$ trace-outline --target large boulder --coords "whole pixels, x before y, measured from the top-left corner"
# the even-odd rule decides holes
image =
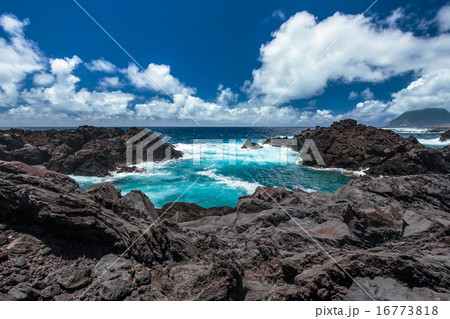
[[[93,271],[99,283],[100,289],[100,294],[104,300],[122,300],[134,290],[137,288],[136,284],[132,279],[135,271],[131,261],[116,255],[110,254],[101,258],[95,267]]]
[[[443,142],[448,141],[446,140],[450,140],[450,130],[447,130],[447,131],[443,133],[440,137],[440,141]]]
[[[52,272],[48,275],[48,279],[56,281],[60,285],[66,289],[71,290],[75,290],[86,286],[91,281],[90,274],[90,270],[84,267],[80,267],[66,266],[67,267],[60,268]]]
[[[359,124],[354,120],[350,119],[334,123],[329,127],[318,127],[314,130],[308,129],[294,137],[302,141],[312,139],[316,145],[325,163],[323,167],[342,168],[352,170],[359,170],[368,169],[366,173],[373,175],[406,175],[430,173],[449,173],[449,168],[444,155],[440,150],[428,148],[419,143],[414,137],[404,138],[390,130],[380,129],[370,126]],[[319,166],[315,158],[311,156],[311,160],[304,160],[302,164],[310,166]]]

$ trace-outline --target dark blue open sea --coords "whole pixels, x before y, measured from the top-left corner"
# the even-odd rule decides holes
[[[153,128],[149,127],[151,131],[158,132],[177,148],[185,153],[183,158],[160,163],[143,163],[139,165],[146,172],[138,173],[118,173],[106,178],[77,176],[72,176],[85,189],[96,183],[109,182],[121,189],[123,194],[133,190],[140,190],[147,194],[157,208],[171,201],[192,202],[204,207],[221,206],[235,206],[240,196],[253,193],[257,186],[284,187],[288,189],[300,188],[306,191],[326,192],[331,193],[356,176],[341,170],[318,170],[299,165],[297,153],[287,148],[279,148],[266,145],[260,150],[240,149],[246,139],[261,143],[264,139],[280,136],[291,137],[307,128],[301,127],[157,127]],[[446,144],[439,142],[440,133],[429,133],[424,130],[408,129],[401,129],[395,131],[405,137],[413,135],[422,143],[431,147],[442,147]],[[48,128],[31,128],[35,129],[50,129]]]

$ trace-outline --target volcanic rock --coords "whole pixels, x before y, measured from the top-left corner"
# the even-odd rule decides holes
[[[447,130],[447,131],[443,133],[440,137],[440,141],[443,142],[449,140],[450,140],[450,130]]]
[[[133,265],[131,261],[113,254],[108,254],[100,259],[96,265],[93,270],[94,275],[101,281],[105,281],[118,279],[122,279],[127,280],[134,275],[134,270]]]
[[[373,299],[448,299],[450,276],[450,177],[446,174],[372,177],[368,176],[352,180],[333,194],[308,193],[299,189],[291,191],[281,188],[260,187],[251,195],[241,197],[235,208],[204,208],[190,203],[173,203],[161,210],[155,210],[161,218],[154,221],[145,215],[153,206],[143,193],[135,192],[127,198],[109,184],[97,186],[87,192],[69,177],[59,173],[17,162],[0,162],[0,230],[8,234],[8,242],[1,247],[9,256],[0,263],[0,298],[26,300],[311,300],[365,299],[369,297],[357,291],[352,278],[362,282]],[[26,267],[20,268],[13,266],[21,258],[26,259]]]
[[[262,146],[257,143],[251,142],[251,141],[247,139],[241,148],[244,149],[259,149],[263,148]]]
[[[73,290],[81,288],[87,285],[90,281],[90,270],[86,268],[82,267],[77,267],[67,266],[62,268],[61,268],[54,271],[49,274],[48,277],[50,280],[54,280],[60,285],[66,289]]]
[[[124,299],[128,295],[132,293],[136,288],[136,284],[132,281],[120,279],[111,280],[102,282],[100,290],[100,294],[103,299],[111,301],[120,300]]]
[[[165,204],[162,208],[158,210],[161,218],[168,219],[176,223],[185,222],[199,219],[204,217],[211,216],[221,216],[233,213],[234,209],[226,206],[222,207],[212,207],[207,209],[200,206],[194,203],[178,202],[170,202]]]
[[[131,145],[130,150],[133,155],[130,159],[133,164],[147,160],[147,150],[154,147],[153,155],[148,160],[159,161],[182,157],[182,152],[175,150],[173,146],[164,142],[157,136],[144,130],[136,128],[131,128],[124,132],[121,128],[110,129],[87,126],[82,126],[76,129],[64,130],[45,130],[47,131],[13,129],[0,131],[0,160],[13,161],[19,161],[32,165],[43,165],[48,169],[66,174],[90,176],[104,176],[119,167],[124,171],[126,162],[126,141],[135,141]],[[142,158],[136,156],[136,148],[139,143],[144,143]]]
[[[9,290],[8,295],[11,298],[15,300],[21,301],[28,300],[32,300],[36,299],[36,295],[32,288],[30,284],[26,283],[19,283],[14,287]]]
[[[351,287],[344,300],[351,301],[362,300],[371,301],[372,298],[378,301],[394,301],[398,300],[411,301],[427,301],[450,300],[450,292],[444,293],[435,292],[428,288],[410,288],[397,282],[396,280],[389,278],[375,277],[374,279],[357,277]]]
[[[392,131],[359,124],[354,120],[350,119],[334,123],[329,127],[318,127],[314,130],[308,129],[294,137],[303,141],[310,139],[314,141],[325,163],[325,167],[342,168],[352,170],[360,170],[368,168],[367,174],[374,175],[406,175],[432,173],[448,173],[450,163],[446,162],[444,155],[440,150],[428,148],[422,145],[413,137],[403,138]],[[302,164],[310,166],[318,166],[317,160],[313,157],[309,160],[305,159]]]

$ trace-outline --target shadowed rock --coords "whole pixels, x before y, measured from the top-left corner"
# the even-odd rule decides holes
[[[241,197],[235,209],[227,207],[206,209],[194,204],[175,203],[163,208],[166,214],[153,225],[152,212],[161,216],[161,210],[154,210],[150,200],[142,192],[132,192],[124,196],[110,184],[96,185],[86,192],[71,178],[59,173],[17,162],[0,162],[0,232],[8,234],[0,247],[8,256],[0,261],[0,299],[31,300],[322,300],[364,299],[368,297],[357,291],[350,277],[360,278],[376,298],[428,300],[432,298],[449,299],[450,275],[449,249],[450,237],[450,175],[423,175],[373,178],[367,177],[352,180],[333,194],[316,193],[280,188],[260,187],[251,195]]]
[[[308,129],[294,137],[301,140],[312,139],[315,143],[325,163],[325,167],[343,168],[353,170],[360,170],[368,168],[367,174],[374,175],[406,175],[430,173],[449,173],[449,165],[442,151],[425,147],[417,141],[414,137],[404,138],[392,131],[359,124],[354,120],[350,119],[334,123],[329,127],[318,127],[313,130]],[[314,158],[310,161],[304,161],[303,165],[316,166]]]
[[[450,130],[447,130],[447,131],[443,133],[440,137],[440,141],[443,142],[448,141],[446,140],[450,140]]]
[[[120,128],[110,129],[87,126],[82,126],[76,129],[64,130],[48,130],[44,131],[15,129],[0,131],[0,160],[13,161],[20,161],[32,165],[43,165],[48,169],[66,174],[90,176],[104,176],[117,169],[126,170],[126,141],[138,134],[143,133],[143,129],[131,128],[125,131]],[[162,143],[152,153],[152,161],[161,161],[167,159],[182,157],[182,152],[175,150],[173,146],[168,143]],[[133,164],[137,162],[135,153],[137,145],[149,137],[154,138],[143,146],[142,161],[147,161],[147,150],[162,140],[151,133],[141,137],[134,142],[131,147],[133,155],[132,160]]]

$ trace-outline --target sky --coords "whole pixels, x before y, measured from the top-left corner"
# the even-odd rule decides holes
[[[177,0],[155,1],[133,0],[123,1],[51,0],[16,0],[0,2],[0,126],[76,126],[84,124],[106,126],[302,126],[327,125],[346,118],[355,118],[361,123],[381,126],[405,111],[434,107],[450,109],[450,2],[433,0],[419,1],[380,0],[358,1],[287,1],[234,1],[189,1]]]

